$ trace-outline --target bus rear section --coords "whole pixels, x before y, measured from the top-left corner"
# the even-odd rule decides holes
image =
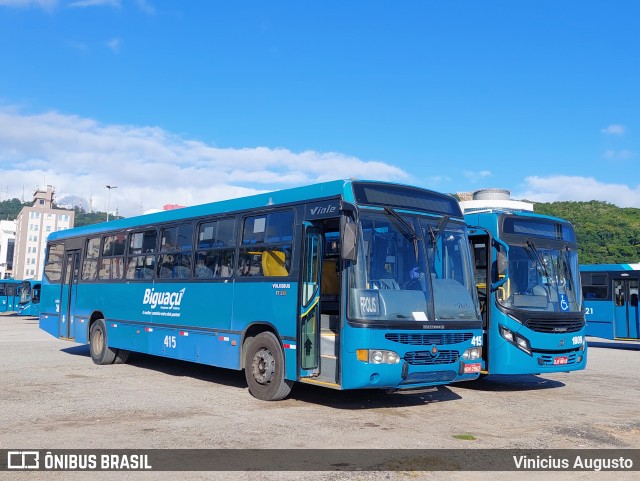
[[[470,241],[474,258],[476,283],[480,298],[485,340],[483,374],[538,374],[579,370],[586,366],[587,356],[585,325],[578,271],[577,250],[573,229],[566,221],[534,214],[493,211],[465,215],[467,222],[470,226]]]
[[[587,323],[586,334],[595,337],[614,340],[640,340],[640,310],[638,304],[638,300],[640,280],[640,264],[603,264],[599,265],[580,265],[586,319]]]

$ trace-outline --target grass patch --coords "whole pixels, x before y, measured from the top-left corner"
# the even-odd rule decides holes
[[[474,436],[469,434],[455,434],[457,435],[453,435],[453,438],[461,440],[472,441],[478,439]]]

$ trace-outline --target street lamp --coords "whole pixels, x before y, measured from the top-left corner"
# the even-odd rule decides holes
[[[107,212],[107,217],[106,221],[108,222],[109,220],[110,202],[110,193],[112,189],[116,189],[117,187],[118,186],[113,186],[107,185],[104,187],[108,189],[108,193]]]

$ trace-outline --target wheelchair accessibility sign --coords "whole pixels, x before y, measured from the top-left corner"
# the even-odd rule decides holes
[[[568,312],[570,308],[568,300],[566,294],[560,294],[559,297],[559,302],[560,308],[562,312]]]

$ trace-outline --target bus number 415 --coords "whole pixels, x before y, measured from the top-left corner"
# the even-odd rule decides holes
[[[173,349],[176,348],[177,343],[176,342],[176,336],[165,336],[164,341],[164,345],[165,347]]]

